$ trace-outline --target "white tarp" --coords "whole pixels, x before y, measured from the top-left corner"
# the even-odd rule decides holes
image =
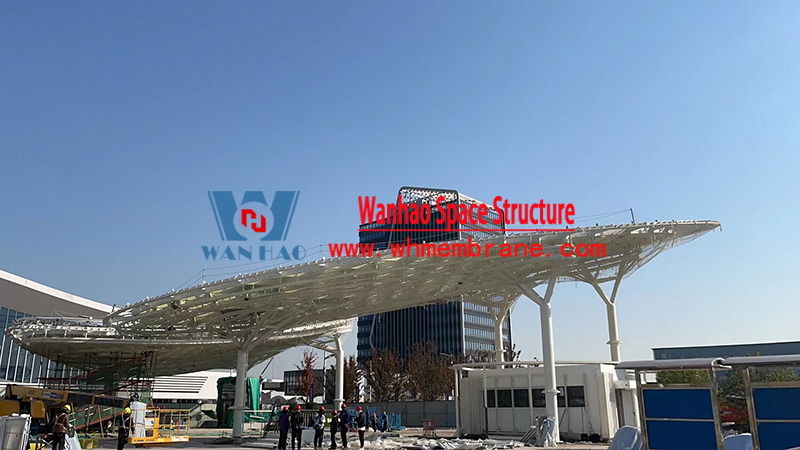
[[[82,450],[79,439],[78,440],[77,434],[73,433],[71,437],[68,435],[65,437],[66,441],[66,446],[67,450]]]
[[[547,417],[539,423],[537,434],[538,437],[536,443],[536,447],[553,448],[557,448],[557,440],[555,434],[555,421],[552,417]]]
[[[141,437],[146,437],[146,404],[142,402],[130,402],[131,414],[131,418],[133,426],[133,433],[132,437],[143,438]],[[151,422],[150,427],[154,426]]]
[[[623,426],[616,433],[608,450],[641,450],[642,446],[642,436],[639,428],[630,426]]]
[[[724,450],[753,450],[753,444],[752,435],[749,433],[743,433],[743,434],[727,436],[723,438],[723,444]]]

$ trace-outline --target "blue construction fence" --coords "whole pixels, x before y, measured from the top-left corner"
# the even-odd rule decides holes
[[[643,361],[619,364],[618,369],[636,370],[636,380],[641,382],[644,374],[668,370],[698,371],[709,373],[708,382],[697,376],[694,384],[672,384],[657,382],[637,383],[640,403],[642,409],[644,450],[719,450],[731,448],[747,448],[757,450],[773,450],[800,449],[800,355],[781,355],[773,357],[742,357],[690,360],[668,367],[654,362]],[[724,435],[722,431],[722,420],[717,371],[740,370],[745,390],[744,395],[747,404],[745,420],[749,422],[749,433],[738,435]]]
[[[719,422],[713,410],[718,407],[714,402],[710,387],[667,388],[651,387],[643,389],[644,417],[646,425],[648,447],[652,449],[679,450],[712,450],[718,448],[720,436],[718,430]]]
[[[406,428],[402,424],[402,413],[389,413],[388,410],[386,419],[387,423],[387,429],[392,430],[402,430]],[[362,406],[363,409],[367,417],[367,422],[369,427],[371,417],[375,414],[378,419],[378,428],[379,430],[383,428],[383,412],[385,411],[373,406]],[[357,412],[355,407],[349,407],[345,409],[349,412],[351,419],[351,425],[354,425],[355,417]]]
[[[453,400],[441,401],[408,401],[388,402],[362,403],[361,406],[367,408],[374,408],[373,411],[377,411],[379,416],[384,411],[395,419],[390,419],[390,425],[393,429],[412,428],[423,428],[423,420],[433,420],[438,428],[455,428],[455,403]],[[396,423],[391,421],[396,419]]]

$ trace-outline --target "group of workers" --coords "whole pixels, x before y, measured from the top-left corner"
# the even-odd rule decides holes
[[[340,435],[342,449],[347,449],[347,434],[351,427],[352,422],[355,422],[355,428],[358,432],[360,448],[364,448],[365,434],[369,425],[374,431],[378,431],[379,424],[377,414],[373,414],[368,423],[367,416],[359,405],[353,418],[346,408],[346,404],[342,403],[341,412],[333,409],[330,421],[331,444],[329,449],[337,449],[336,434]],[[297,442],[297,450],[302,449],[302,433],[304,425],[304,420],[300,405],[297,405],[295,411],[290,414],[288,406],[284,406],[280,414],[278,422],[279,434],[278,450],[287,450],[287,440],[290,429],[292,434],[291,440],[292,450],[295,450],[295,442]],[[323,445],[324,430],[328,422],[324,407],[320,407],[313,419],[314,438],[313,443],[315,450],[321,450]],[[387,431],[387,414],[383,411],[381,431]]]

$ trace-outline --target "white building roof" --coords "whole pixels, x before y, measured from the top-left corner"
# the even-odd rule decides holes
[[[0,270],[0,306],[36,316],[103,317],[112,312],[112,306],[91,300],[56,289],[11,273]]]

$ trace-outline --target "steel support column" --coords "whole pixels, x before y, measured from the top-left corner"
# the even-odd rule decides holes
[[[335,352],[336,358],[335,383],[335,397],[334,401],[335,409],[340,410],[343,402],[344,402],[344,353],[343,348],[342,335],[338,334],[336,336],[336,348]]]
[[[619,339],[618,331],[616,307],[615,303],[606,303],[608,327],[609,341],[606,343],[610,346],[611,362],[621,362],[620,349],[621,342]]]
[[[557,282],[557,274],[549,278],[547,288],[544,297],[540,296],[533,288],[527,285],[523,284],[518,285],[519,290],[538,305],[540,310],[541,333],[542,337],[542,351],[545,382],[545,387],[544,391],[545,397],[546,416],[554,421],[553,436],[557,442],[559,438],[559,427],[557,397],[559,392],[556,386],[556,375],[552,321],[552,314],[551,301],[555,286]]]
[[[557,441],[559,436],[557,399],[557,395],[559,392],[556,386],[556,374],[552,322],[552,311],[550,303],[546,302],[539,306],[541,323],[542,345],[544,368],[546,413],[548,418],[555,419],[554,434]]]
[[[246,395],[248,359],[248,352],[243,350],[239,350],[237,356],[237,364],[235,390],[234,412],[233,421],[233,437],[240,438],[243,436],[244,411],[246,408],[245,401]]]
[[[496,362],[504,362],[505,360],[504,346],[503,335],[503,323],[506,321],[507,311],[504,311],[504,313],[500,315],[494,315],[495,341],[495,358]]]
[[[611,361],[616,362],[621,362],[620,346],[621,342],[619,338],[616,307],[616,300],[619,288],[623,277],[630,270],[629,261],[625,260],[620,264],[614,283],[610,297],[606,295],[600,286],[595,275],[584,269],[579,276],[575,278],[585,282],[591,285],[606,305],[609,340],[607,343],[610,347]]]
[[[454,395],[456,423],[455,437],[460,439],[460,431],[461,427],[460,420],[459,399],[460,393],[460,369],[454,370]]]

